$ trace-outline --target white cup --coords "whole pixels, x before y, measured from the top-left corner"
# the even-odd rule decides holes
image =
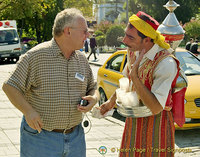
[[[137,95],[136,92],[129,92],[125,95],[127,95],[127,98],[129,102],[129,106],[139,106],[139,100]]]
[[[126,92],[130,91],[129,90],[129,79],[125,77],[124,77],[120,79],[119,82],[120,89],[125,91]]]
[[[117,90],[116,88],[116,93],[117,101],[119,102],[123,102],[124,96],[125,98],[125,93],[127,93],[123,90],[120,89],[122,88],[118,88]]]

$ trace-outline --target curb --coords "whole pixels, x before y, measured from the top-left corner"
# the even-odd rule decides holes
[[[94,66],[99,66],[99,67],[103,65],[101,63],[89,61],[89,64],[96,65]]]
[[[122,127],[125,127],[125,122],[122,122],[122,121],[115,118],[111,116],[108,116],[104,118],[109,121]]]

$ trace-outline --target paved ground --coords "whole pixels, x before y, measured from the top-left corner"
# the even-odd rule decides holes
[[[112,117],[108,117],[103,119],[98,119],[92,118],[90,113],[88,113],[89,120],[91,121],[92,126],[90,131],[86,134],[87,152],[87,157],[103,157],[101,156],[110,157],[117,157],[119,149],[121,138],[124,126],[124,122],[118,120]],[[19,157],[19,130],[22,114],[16,109],[13,106],[9,101],[1,89],[0,90],[0,157]],[[174,155],[177,157],[200,157],[200,133],[199,135],[200,130],[188,130],[184,131],[176,131],[176,151],[185,151],[185,153],[181,152]],[[10,73],[13,69],[15,65],[13,63],[8,65],[0,65],[0,88],[2,85],[4,80],[8,77]],[[111,55],[109,54],[100,54],[98,63],[101,64]],[[99,152],[100,147],[105,149],[107,147],[107,153],[102,156]],[[95,62],[92,61],[93,57],[92,55],[90,62],[94,64]],[[85,131],[89,131],[89,128],[86,128]]]

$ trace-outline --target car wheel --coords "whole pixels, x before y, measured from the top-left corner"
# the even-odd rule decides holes
[[[103,89],[101,87],[99,90],[100,95],[99,106],[100,106],[105,102],[107,101],[107,98]]]

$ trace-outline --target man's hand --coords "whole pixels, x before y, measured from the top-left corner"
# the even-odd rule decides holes
[[[88,101],[88,105],[86,106],[81,106],[80,103],[77,107],[78,110],[85,113],[91,110],[93,107],[97,102],[97,97],[95,96],[89,96],[91,95],[83,97],[81,98]]]
[[[136,58],[135,54],[134,56],[134,51],[133,51],[129,49],[128,50],[130,63],[131,65],[135,62]]]
[[[112,104],[110,100],[108,100],[100,106],[100,113],[103,115],[113,108],[115,104],[113,106],[113,102]]]
[[[29,112],[25,115],[24,114],[26,121],[31,128],[36,130],[40,133],[42,130],[43,124],[41,119],[39,113],[34,110],[33,110]]]
[[[138,71],[140,63],[143,58],[144,54],[146,53],[144,48],[139,54],[139,56],[136,60],[131,66],[131,69],[129,74],[131,78],[131,79],[134,83],[134,79],[137,78],[138,78]]]
[[[37,113],[27,101],[22,93],[15,88],[8,84],[4,84],[3,87],[4,92],[5,92],[12,104],[24,114],[26,121],[31,128],[36,130],[40,133],[42,130],[42,128],[43,124],[39,114]]]

